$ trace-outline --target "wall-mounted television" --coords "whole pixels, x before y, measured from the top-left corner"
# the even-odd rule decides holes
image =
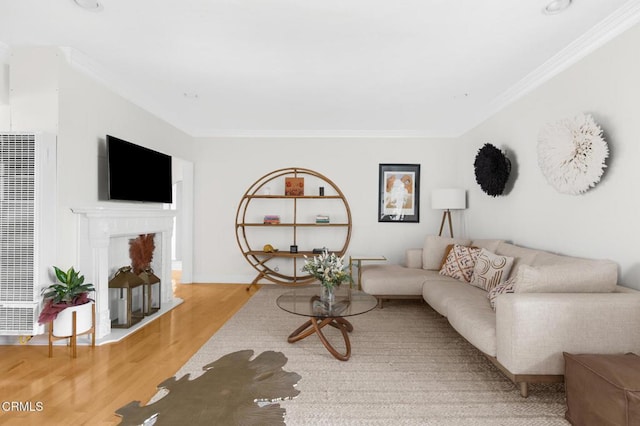
[[[108,170],[108,198],[112,200],[172,203],[172,165],[171,156],[158,152],[112,136],[106,135]]]

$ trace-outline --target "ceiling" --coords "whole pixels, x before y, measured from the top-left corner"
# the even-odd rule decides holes
[[[13,46],[48,45],[67,47],[72,63],[109,85],[112,89],[192,136],[405,136],[430,137],[459,135],[640,20],[640,0],[577,0],[563,13],[548,16],[541,11],[550,0],[202,0],[100,0],[102,11],[88,11],[77,6],[73,0],[0,0],[0,42],[8,52]]]

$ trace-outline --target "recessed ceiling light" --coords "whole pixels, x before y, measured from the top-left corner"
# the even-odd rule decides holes
[[[99,1],[95,0],[73,0],[75,4],[84,9],[96,12],[104,10],[102,5]]]
[[[572,0],[553,0],[544,7],[543,12],[548,15],[552,15],[560,13],[567,9],[571,4]]]

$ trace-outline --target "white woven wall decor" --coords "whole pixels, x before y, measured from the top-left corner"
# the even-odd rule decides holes
[[[577,195],[585,192],[599,182],[606,166],[605,161],[609,154],[608,146],[602,135],[603,131],[595,122],[592,116],[587,114],[581,114],[574,117],[561,120],[547,125],[541,129],[538,138],[537,150],[539,167],[547,180],[559,193]]]

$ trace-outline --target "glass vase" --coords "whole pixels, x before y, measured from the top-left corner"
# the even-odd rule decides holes
[[[322,285],[321,292],[321,300],[329,304],[333,304],[335,300],[335,287],[333,286]]]

